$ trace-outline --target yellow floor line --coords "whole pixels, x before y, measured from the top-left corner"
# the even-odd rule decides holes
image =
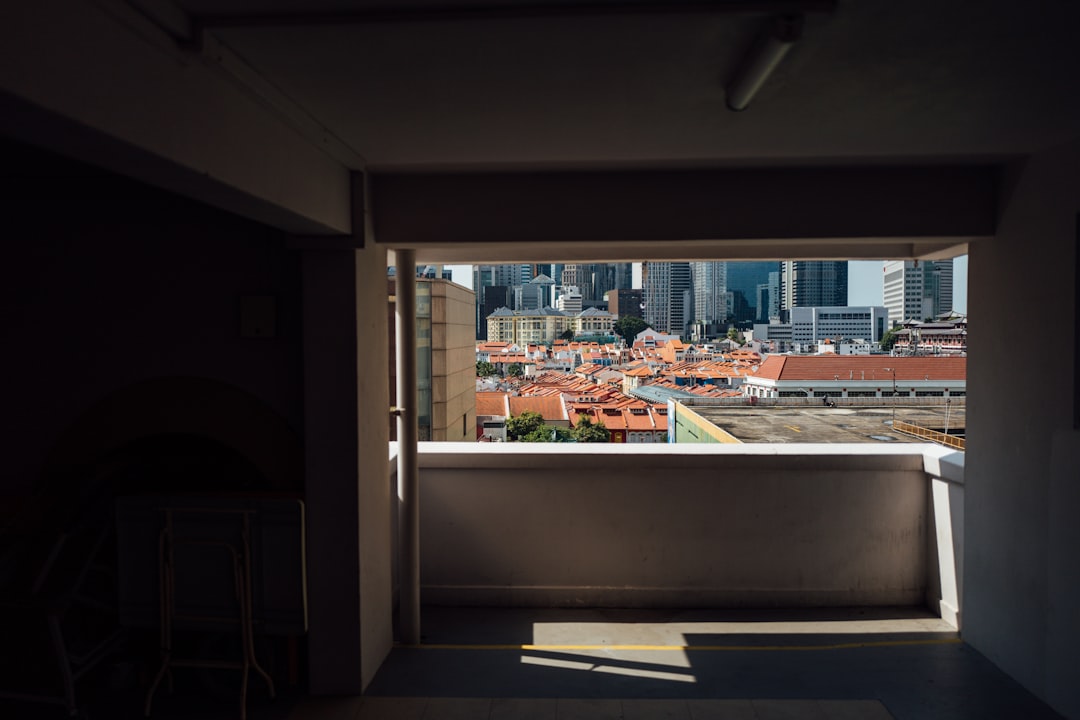
[[[629,645],[607,644],[552,645],[514,644],[441,644],[397,645],[401,648],[430,650],[531,651],[586,651],[607,650],[630,651],[679,651],[686,652],[709,651],[752,651],[827,650],[887,647],[958,644],[964,642],[959,638],[939,638],[937,639],[860,642],[811,645],[704,645],[696,646],[674,645]]]

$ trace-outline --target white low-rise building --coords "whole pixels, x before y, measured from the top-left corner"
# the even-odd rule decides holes
[[[817,345],[817,353],[822,354],[845,355],[870,355],[878,345],[864,340],[854,340],[835,342],[826,339]]]
[[[883,306],[846,306],[842,307],[791,307],[789,323],[754,324],[753,339],[770,345],[775,352],[782,352],[794,346],[809,347],[827,340],[838,342],[855,338],[865,339],[877,345],[888,328],[888,310]]]
[[[771,355],[753,372],[746,376],[741,389],[745,396],[764,398],[839,398],[876,397],[880,398],[961,397],[966,394],[966,357],[891,357],[879,355]]]
[[[649,327],[635,335],[634,342],[635,347],[638,343],[642,343],[643,347],[650,348],[654,348],[662,345],[668,342],[681,340],[678,335],[672,335],[659,332]]]

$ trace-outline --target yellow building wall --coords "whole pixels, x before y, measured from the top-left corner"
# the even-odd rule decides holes
[[[475,332],[474,323],[475,293],[467,288],[445,280],[432,280],[431,285],[432,323],[432,388],[431,441],[476,441],[475,366]]]
[[[695,412],[690,408],[679,403],[674,403],[675,412],[668,421],[675,424],[675,443],[741,444],[740,440],[715,425]]]

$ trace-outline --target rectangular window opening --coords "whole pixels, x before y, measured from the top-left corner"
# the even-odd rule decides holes
[[[532,439],[582,441],[574,432],[583,417],[596,424],[611,424],[609,442],[681,442],[678,433],[667,429],[681,421],[668,407],[707,408],[700,413],[707,418],[754,409],[789,407],[833,419],[821,433],[792,420],[785,424],[800,429],[788,442],[851,442],[840,433],[877,418],[883,427],[864,427],[856,441],[889,434],[892,441],[914,441],[894,435],[892,421],[949,427],[949,433],[963,432],[966,407],[966,256],[953,261],[732,261],[581,263],[559,262],[441,267],[440,277],[429,272],[417,282],[418,413],[421,438],[450,439],[448,415],[452,407],[462,417],[461,440],[520,441],[510,420],[529,411],[541,417],[544,431]],[[825,369],[769,377],[778,355],[793,365],[812,359]],[[761,438],[737,424],[733,433],[742,442],[770,442],[765,432]],[[932,265],[936,274],[949,273],[949,282],[924,282],[920,273]],[[940,364],[942,372],[914,369],[914,360]]]

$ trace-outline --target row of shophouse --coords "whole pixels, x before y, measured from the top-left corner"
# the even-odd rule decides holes
[[[484,441],[507,441],[506,421],[527,411],[542,415],[545,426],[572,429],[584,418],[607,429],[610,443],[648,443],[665,442],[668,434],[666,405],[651,404],[625,395],[617,384],[597,375],[603,366],[586,365],[569,374],[550,371],[515,385],[512,389],[479,389],[476,394],[478,440]]]
[[[687,344],[675,338],[634,342],[634,347],[563,342],[550,345],[479,344],[477,357],[496,365],[511,359],[530,368],[522,377],[477,379],[477,438],[482,440],[506,441],[506,420],[527,410],[539,413],[550,427],[573,428],[583,417],[608,429],[611,442],[666,442],[668,402],[688,398],[713,398],[726,405],[752,405],[761,402],[803,402],[807,399],[856,404],[871,402],[936,402],[935,398],[963,398],[966,393],[966,357],[957,356],[814,355],[761,355],[751,350]],[[586,359],[571,369],[565,364]]]

